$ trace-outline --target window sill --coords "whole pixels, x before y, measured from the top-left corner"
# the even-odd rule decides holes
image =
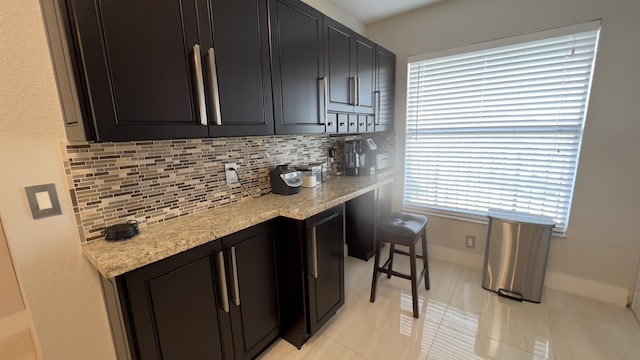
[[[486,215],[477,213],[475,214],[471,213],[457,212],[421,207],[403,206],[401,210],[405,211],[419,213],[428,216],[434,216],[442,218],[486,225],[488,224],[488,218]],[[564,231],[552,231],[552,238],[566,238],[566,230]]]

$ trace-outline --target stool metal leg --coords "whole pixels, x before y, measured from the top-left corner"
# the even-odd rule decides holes
[[[376,243],[376,250],[374,262],[373,272],[370,298],[370,302],[375,302],[377,283],[378,277],[378,273],[380,257],[381,250],[383,241],[382,237],[379,237]]]
[[[425,286],[426,290],[430,290],[430,281],[428,263],[427,239],[427,233],[426,226],[425,226],[423,231],[422,238],[422,251],[423,257],[422,255],[423,264],[425,271]]]
[[[413,310],[413,315],[415,318],[419,318],[418,296],[417,283],[416,259],[415,243],[409,245],[410,255],[411,277],[410,281],[411,281],[412,296]]]
[[[394,270],[393,269],[393,263],[395,251],[395,244],[391,243],[390,242],[389,257],[389,265],[387,270],[389,270],[389,272],[387,274],[387,279],[390,279],[392,275],[391,275],[390,271]]]

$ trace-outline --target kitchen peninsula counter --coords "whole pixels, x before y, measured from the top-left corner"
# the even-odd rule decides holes
[[[95,240],[82,244],[83,253],[105,278],[113,278],[133,270],[261,223],[281,216],[298,220],[302,220],[392,182],[394,178],[390,175],[379,175],[368,177],[331,177],[328,181],[313,188],[302,188],[298,194],[288,195],[267,194],[258,198],[246,198],[236,203],[141,228],[140,234],[130,240],[115,242],[103,240]]]

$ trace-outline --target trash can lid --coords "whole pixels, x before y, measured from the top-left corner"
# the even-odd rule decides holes
[[[498,209],[489,209],[487,215],[488,217],[492,218],[496,218],[504,220],[539,225],[555,227],[555,221],[550,217],[538,215],[534,215],[522,212]]]

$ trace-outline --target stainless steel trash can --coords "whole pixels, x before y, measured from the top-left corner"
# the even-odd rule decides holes
[[[540,303],[542,295],[545,274],[552,229],[555,225],[553,219],[543,216],[536,216],[518,212],[498,210],[489,210],[488,215],[489,219],[487,241],[485,255],[482,288],[496,292],[500,295],[522,301],[523,300]]]

